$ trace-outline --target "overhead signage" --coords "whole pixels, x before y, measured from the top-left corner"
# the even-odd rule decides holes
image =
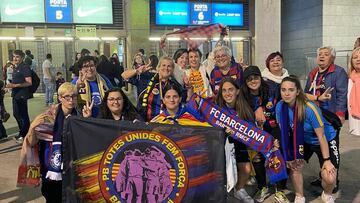
[[[45,23],[44,7],[44,3],[43,0],[1,0],[0,6],[1,20],[3,22],[13,22],[34,23]]]
[[[203,25],[210,24],[211,22],[211,4],[207,3],[191,3],[191,24],[194,25]]]
[[[189,4],[185,2],[163,2],[157,1],[155,6],[156,8],[156,24],[159,25],[188,25],[189,23]]]
[[[96,26],[94,25],[92,26],[76,26],[76,37],[96,37]]]
[[[192,3],[186,2],[157,1],[155,3],[155,25],[180,25],[184,26],[193,25],[205,25],[219,23],[229,26],[244,26],[244,8],[242,3],[216,3],[194,2]]]
[[[228,26],[243,26],[243,4],[233,4],[213,3],[212,6],[212,22],[215,23],[221,23]]]
[[[73,1],[73,23],[90,24],[112,24],[113,22],[112,7],[112,0],[75,0],[77,1]]]
[[[72,0],[45,0],[46,14],[46,22],[49,23],[72,23]]]

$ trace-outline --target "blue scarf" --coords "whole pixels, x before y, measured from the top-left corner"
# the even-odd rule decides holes
[[[298,115],[297,109],[295,104],[293,119],[293,123],[294,125],[292,130],[290,126],[289,125],[289,109],[288,105],[284,102],[281,107],[280,121],[281,133],[281,147],[283,154],[284,157],[286,161],[291,161],[297,159],[303,159],[304,157],[304,122],[299,120],[297,115]]]
[[[62,168],[62,136],[63,128],[65,117],[64,113],[62,109],[61,103],[58,107],[58,111],[56,115],[53,130],[54,135],[53,136],[53,141],[50,150],[49,165],[47,175],[46,173],[46,178],[53,180],[58,181],[62,180],[62,176],[61,172]],[[74,108],[70,115],[76,115],[77,113],[75,109]]]
[[[215,127],[230,128],[233,132],[230,136],[235,140],[243,143],[247,146],[254,150],[262,153],[266,159],[266,167],[268,176],[271,183],[274,183],[287,178],[286,168],[285,163],[283,159],[279,150],[272,152],[273,144],[273,137],[268,133],[258,128],[253,124],[240,119],[225,108],[221,108],[212,102],[208,100],[201,98],[199,95],[193,94],[187,104],[187,108],[190,113],[194,115],[198,119],[207,121],[211,125]]]
[[[175,124],[179,124],[178,123],[177,119],[181,117],[186,111],[186,109],[187,108],[183,107],[180,103],[179,108],[175,115],[173,116],[171,116],[169,112],[168,112],[166,108],[164,108],[164,111],[165,117],[163,121],[170,120],[174,121]]]

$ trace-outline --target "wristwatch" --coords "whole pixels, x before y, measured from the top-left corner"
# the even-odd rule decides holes
[[[326,157],[328,158],[323,158],[323,160],[324,162],[330,160],[330,157]]]

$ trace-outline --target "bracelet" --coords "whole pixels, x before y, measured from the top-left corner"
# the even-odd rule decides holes
[[[326,157],[328,158],[323,158],[323,160],[324,162],[330,160],[330,157]]]

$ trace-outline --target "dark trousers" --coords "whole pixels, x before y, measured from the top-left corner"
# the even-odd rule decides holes
[[[45,198],[47,203],[61,203],[62,201],[62,181],[43,181],[42,184],[41,190],[42,194]]]
[[[28,131],[30,125],[30,121],[28,112],[28,108],[27,99],[14,99],[13,97],[12,101],[13,107],[13,114],[18,124],[18,126],[20,130],[19,134],[21,137],[25,137]]]

